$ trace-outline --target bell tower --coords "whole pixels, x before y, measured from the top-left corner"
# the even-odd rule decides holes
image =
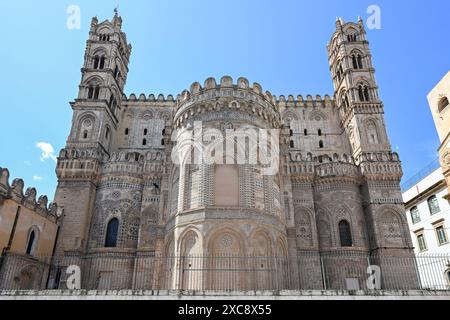
[[[383,115],[384,111],[383,104],[378,95],[378,88],[375,78],[375,70],[372,64],[372,58],[363,23],[360,17],[358,23],[344,23],[340,17],[336,22],[336,30],[328,47],[328,56],[334,87],[334,98],[338,105],[341,125],[344,128],[350,144],[351,152],[355,159],[365,152],[390,152],[391,148],[387,134]]]
[[[384,107],[378,93],[378,87],[375,78],[375,70],[372,64],[372,58],[367,39],[363,21],[360,17],[357,23],[350,22],[346,23],[340,18],[336,22],[336,30],[327,46],[330,69],[334,86],[334,96],[339,113],[339,120],[344,136],[344,141],[348,141],[348,146],[354,159],[360,170],[362,178],[360,188],[369,239],[369,247],[371,254],[381,256],[392,254],[401,255],[412,255],[412,245],[405,216],[400,184],[403,173],[398,155],[393,152],[387,135],[384,117]]]
[[[127,44],[126,34],[121,31],[122,20],[116,12],[111,22],[107,20],[99,24],[95,16],[92,20],[84,58],[84,64],[81,70],[82,76],[77,99],[71,105],[74,112],[72,129],[66,146],[95,149],[99,148],[102,152],[111,153],[111,144],[119,121],[121,109],[121,101],[128,72],[128,67],[131,51],[131,45]]]
[[[122,20],[115,11],[113,19],[99,23],[97,17],[92,19],[84,57],[84,63],[81,71],[82,75],[77,98],[70,104],[73,110],[72,127],[66,146],[59,154],[56,172],[58,179],[58,184],[55,199],[65,210],[65,222],[61,227],[59,239],[57,246],[58,254],[69,252],[83,254],[86,249],[89,227],[96,195],[101,164],[104,158],[109,156],[114,149],[114,137],[123,111],[121,102],[128,72],[128,67],[131,51],[131,45],[127,43],[126,35],[122,30]]]

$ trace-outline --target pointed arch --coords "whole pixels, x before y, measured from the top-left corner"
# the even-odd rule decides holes
[[[244,236],[242,231],[238,227],[228,224],[226,224],[213,229],[208,232],[205,238],[205,242],[207,246],[208,253],[213,256],[216,255],[228,254],[233,255],[238,255],[242,256],[247,250],[247,246],[245,241],[246,237]]]
[[[197,254],[202,253],[203,245],[202,236],[198,229],[194,227],[189,227],[183,231],[179,238],[177,251],[180,255],[185,257]]]
[[[343,219],[339,221],[338,226],[339,234],[340,246],[343,247],[352,247],[353,243],[351,227],[350,223],[347,220]]]
[[[381,241],[381,245],[385,247],[400,247],[407,246],[409,237],[408,225],[406,220],[406,216],[400,210],[393,206],[385,205],[380,207],[377,211],[377,224],[378,234],[382,236]]]
[[[39,227],[35,226],[32,226],[28,231],[26,244],[25,253],[32,256],[36,254],[38,250],[39,241],[40,235],[40,231]]]
[[[311,212],[308,208],[298,206],[294,206],[294,221],[296,233],[296,240],[297,248],[302,247],[309,247],[313,245],[313,230],[312,225],[313,217]]]
[[[359,80],[357,86],[356,86],[358,94],[359,101],[362,102],[367,102],[371,101],[371,99],[370,92],[371,88],[367,81],[363,80]]]
[[[327,119],[327,117],[325,113],[321,111],[317,110],[312,110],[314,111],[311,111],[308,117],[309,120],[312,121],[326,121]]]
[[[105,244],[104,247],[108,248],[112,248],[117,247],[119,232],[119,219],[116,217],[114,217],[108,221],[106,228]]]
[[[99,86],[103,85],[104,81],[103,80],[100,76],[95,75],[86,79],[83,83],[84,86],[93,86],[97,85]]]
[[[263,257],[267,257],[272,255],[272,250],[273,240],[270,236],[268,232],[263,228],[257,228],[253,230],[249,237],[250,241],[250,249],[253,255]]]
[[[332,247],[333,243],[332,230],[331,225],[331,221],[330,216],[324,209],[320,209],[318,212],[317,219],[317,224],[318,236],[319,244],[320,248],[328,248]]]
[[[377,121],[374,119],[370,118],[365,121],[366,134],[367,142],[370,144],[375,144],[380,143],[380,138],[381,136],[379,131],[379,127]]]
[[[97,118],[95,114],[91,112],[84,112],[79,116],[77,121],[76,132],[74,132],[75,137],[79,140],[83,140],[88,141],[92,139],[93,135],[96,130],[98,123]]]

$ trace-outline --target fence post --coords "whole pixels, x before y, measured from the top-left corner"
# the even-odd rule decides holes
[[[322,277],[323,286],[324,290],[327,290],[326,278],[324,265],[323,262],[323,258],[320,254],[319,258],[320,256],[320,262]]]

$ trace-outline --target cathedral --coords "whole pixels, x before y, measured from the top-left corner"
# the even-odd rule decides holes
[[[418,284],[413,263],[391,264],[389,258],[395,256],[410,261],[413,254],[400,188],[402,169],[398,154],[392,151],[384,118],[384,105],[380,98],[363,21],[345,23],[341,18],[336,21],[336,29],[327,46],[328,59],[334,90],[333,96],[274,96],[257,83],[252,84],[244,77],[234,80],[229,76],[197,82],[176,96],[124,94],[132,47],[122,29],[122,19],[116,14],[111,21],[92,20],[84,58],[78,96],[72,103],[73,118],[66,146],[59,154],[56,169],[58,180],[55,201],[64,213],[57,240],[49,282],[58,287],[67,275],[64,269],[71,265],[81,266],[81,288],[92,289],[188,289],[192,290],[323,289],[367,288],[366,282],[373,264],[381,270],[381,288],[413,288]]]

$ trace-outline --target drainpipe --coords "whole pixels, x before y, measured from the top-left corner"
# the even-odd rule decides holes
[[[60,231],[60,224],[59,226],[58,224],[53,247],[52,252],[52,253],[49,264],[49,268],[46,283],[45,288],[48,289],[52,268],[53,263],[55,254]]]

